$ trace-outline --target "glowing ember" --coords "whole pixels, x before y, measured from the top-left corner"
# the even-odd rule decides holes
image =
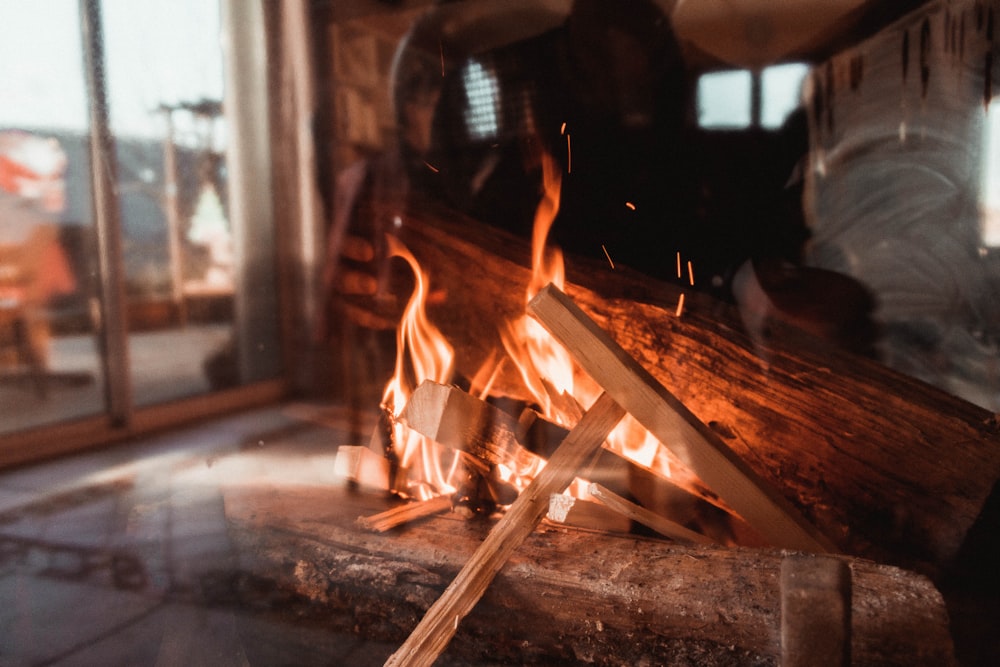
[[[611,269],[614,269],[615,267],[614,263],[609,254],[605,245],[603,244],[601,245],[602,249],[610,265]]]

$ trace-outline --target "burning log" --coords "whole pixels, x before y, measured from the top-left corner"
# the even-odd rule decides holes
[[[568,434],[567,430],[540,417],[528,408],[517,418],[455,387],[450,387],[427,381],[415,390],[401,416],[409,427],[441,444],[461,450],[494,464],[516,460],[527,451],[547,459]],[[705,533],[714,542],[731,543],[736,532],[747,542],[754,543],[760,541],[739,518],[732,516],[710,490],[683,488],[605,446],[581,476],[592,482],[599,482],[619,495],[632,498],[645,508],[656,507],[678,522]]]
[[[431,607],[403,645],[389,659],[385,665],[431,665],[444,650],[458,628],[459,622],[470,612],[516,547],[536,528],[548,509],[549,496],[566,488],[586,462],[596,453],[607,436],[624,415],[624,410],[607,395],[602,394],[554,453],[546,466],[519,496],[435,604]]]
[[[876,363],[820,344],[774,323],[769,340],[754,341],[742,331],[739,315],[732,307],[696,292],[688,292],[682,318],[674,316],[682,286],[654,281],[620,266],[614,270],[569,257],[567,293],[605,330],[727,444],[733,452],[845,552],[938,574],[953,561],[1000,474],[1000,437],[991,413]],[[428,313],[455,348],[456,371],[470,378],[500,345],[499,325],[524,313],[524,290],[530,278],[528,244],[500,231],[424,204],[409,211],[402,238],[447,297]],[[519,396],[517,378],[501,373],[492,392]]]
[[[631,414],[673,452],[697,475],[720,494],[744,519],[774,546],[809,551],[836,551],[831,541],[804,520],[795,508],[775,492],[714,433],[623,350],[564,294],[550,285],[541,291],[528,306],[529,311],[566,347],[581,366]]]

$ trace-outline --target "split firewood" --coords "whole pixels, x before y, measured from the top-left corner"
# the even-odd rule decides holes
[[[568,256],[566,292],[625,349],[775,489],[845,552],[927,573],[942,573],[954,562],[1000,476],[1000,428],[990,412],[871,360],[830,348],[808,336],[795,336],[778,322],[769,331],[767,364],[745,332],[736,308],[699,292],[687,291],[683,317],[674,316],[682,285],[650,278],[620,266],[614,272],[583,258]],[[446,209],[423,203],[408,211],[404,242],[449,296],[428,313],[456,350],[456,371],[471,377],[500,344],[498,331],[502,323],[525,314],[523,296],[531,278],[531,246],[524,240]],[[493,393],[527,399],[519,373],[508,363],[491,384]]]
[[[375,515],[359,517],[356,522],[359,527],[375,532],[385,532],[399,526],[415,520],[450,510],[452,506],[451,498],[445,496],[438,496],[427,500],[403,504]]]
[[[384,457],[363,446],[349,446],[345,445],[338,448],[334,466],[335,475],[346,480],[350,483],[372,488],[385,490],[390,488],[390,468],[389,461]]]
[[[528,306],[528,311],[560,342],[591,377],[710,487],[717,491],[752,527],[775,546],[817,552],[833,552],[837,550],[830,540],[807,522],[791,504],[772,489],[713,432],[615,342],[566,295],[550,284],[538,293]]]
[[[430,667],[447,646],[457,629],[459,623],[473,608],[512,553],[537,526],[547,511],[550,495],[566,488],[580,469],[598,450],[611,431],[624,415],[624,410],[606,394],[602,394],[554,453],[545,467],[518,497],[438,600],[432,606],[405,642],[385,663],[387,667],[402,665]]]
[[[505,413],[459,389],[426,380],[414,390],[400,416],[401,421],[417,432],[441,444],[467,453],[493,464],[514,460],[522,453],[515,434],[517,421]]]
[[[407,426],[441,444],[474,454],[492,464],[523,459],[529,452],[547,459],[568,434],[566,429],[543,418],[531,410],[525,410],[517,420],[508,413],[457,388],[426,381],[415,390],[400,417]],[[666,478],[605,446],[600,450],[594,462],[582,476],[590,482],[596,482],[646,508],[705,534],[715,542],[760,545],[762,541],[737,517],[733,516],[717,498],[697,496]]]
[[[549,508],[545,520],[564,526],[608,533],[615,533],[626,534],[631,532],[632,526],[632,520],[607,506],[600,503],[581,499],[571,495],[560,493],[550,495]]]
[[[690,530],[675,522],[664,518],[612,492],[599,484],[591,483],[588,488],[591,495],[602,503],[629,518],[654,530],[664,536],[680,541],[698,544],[715,544],[715,541],[694,531]]]

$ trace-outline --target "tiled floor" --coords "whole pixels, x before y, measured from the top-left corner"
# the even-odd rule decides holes
[[[238,463],[250,452],[256,456],[273,448],[284,474],[312,479],[330,473],[324,465],[349,435],[302,420],[303,406],[279,406],[225,419],[129,445],[0,473],[0,665],[7,667],[26,665],[380,665],[391,649],[305,625],[273,595],[253,591],[240,567],[241,555],[227,535],[222,487],[243,469]]]

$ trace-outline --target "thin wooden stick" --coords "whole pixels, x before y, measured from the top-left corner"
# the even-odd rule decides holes
[[[404,504],[374,515],[357,517],[356,523],[360,528],[376,532],[384,532],[408,522],[450,510],[452,505],[450,497],[444,496],[438,496],[428,500]]]
[[[458,622],[469,613],[482,596],[493,579],[513,552],[536,527],[548,510],[550,495],[566,488],[583,465],[590,459],[626,412],[606,394],[602,394],[552,455],[547,465],[518,497],[442,595],[431,607],[405,642],[385,663],[386,667],[408,666],[415,667],[429,667],[445,649],[457,630]]]
[[[590,495],[608,507],[633,520],[646,526],[667,537],[680,541],[699,544],[717,544],[714,540],[654,513],[622,497],[599,484],[591,483],[588,488]]]
[[[541,290],[528,305],[528,311],[563,345],[590,376],[640,423],[667,447],[710,488],[717,493],[773,546],[815,552],[835,552],[836,548],[828,538],[806,521],[786,499],[772,489],[709,428],[614,341],[565,294],[550,284]]]

